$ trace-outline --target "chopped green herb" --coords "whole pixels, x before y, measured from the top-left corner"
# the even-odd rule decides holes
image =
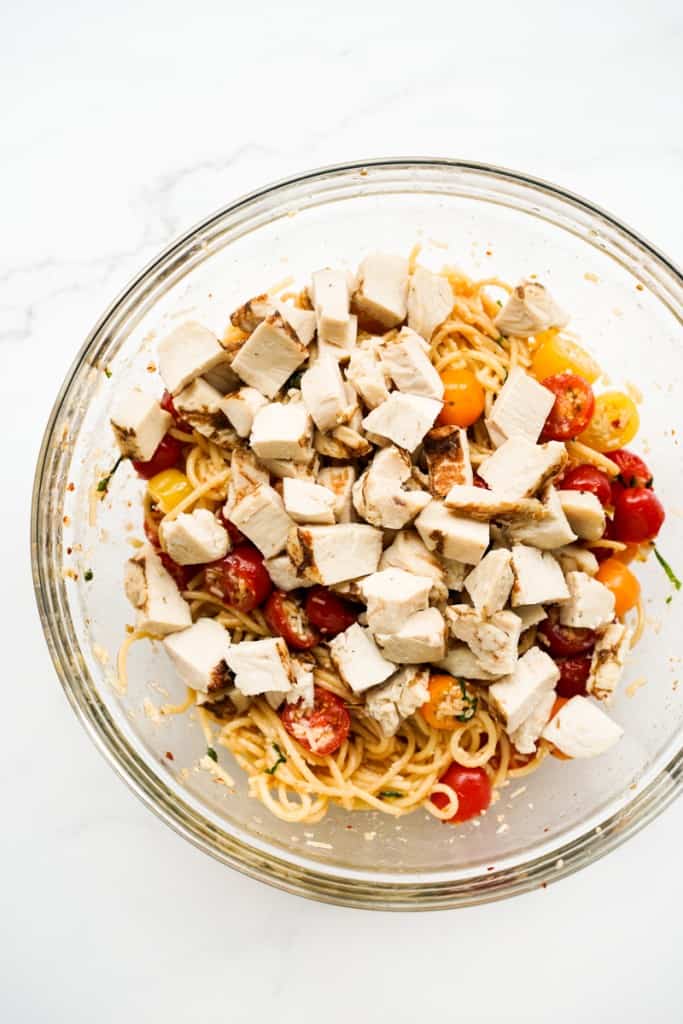
[[[118,458],[112,468],[98,483],[96,488],[98,492],[107,494],[110,482],[114,474],[125,457],[121,455]]]
[[[379,796],[383,798],[401,798],[405,795],[399,791],[393,790],[384,790],[379,792]]]
[[[84,576],[84,580],[88,582],[92,580],[94,576],[93,571],[89,569],[85,571]]]
[[[209,746],[206,753],[209,758],[215,762],[219,761],[218,760],[217,753],[213,747]]]
[[[108,379],[112,377],[112,371],[108,368],[110,367],[105,367],[104,369],[104,373],[105,375]]]
[[[501,309],[503,304],[502,304],[501,300],[497,299],[496,300],[495,299],[496,303],[499,307]]]
[[[462,714],[455,715],[456,720],[462,722],[467,722],[471,720],[476,713],[478,705],[478,698],[469,694],[463,681],[459,679],[461,690],[462,698],[464,706]]]
[[[677,591],[681,589],[682,585],[681,580],[676,575],[672,568],[656,547],[656,546],[653,547],[654,553],[657,560],[664,570],[669,580]]]
[[[269,768],[264,770],[266,774],[273,775],[280,764],[287,761],[286,757],[277,743],[273,743],[272,745],[274,749],[277,753],[278,757],[274,764]]]
[[[672,601],[672,595],[668,595],[666,599],[665,598],[665,602],[667,605],[671,603]]]

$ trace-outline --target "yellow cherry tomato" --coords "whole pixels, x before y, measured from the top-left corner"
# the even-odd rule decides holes
[[[485,394],[484,389],[472,371],[463,368],[447,367],[441,375],[444,386],[444,405],[437,422],[442,425],[455,425],[465,428],[476,422],[481,416],[484,410],[485,402]]]
[[[192,493],[193,487],[185,474],[176,469],[168,469],[157,474],[148,481],[148,490],[155,504],[166,514],[176,507],[180,502]]]
[[[623,392],[611,391],[596,396],[594,412],[588,427],[579,437],[579,441],[601,452],[615,451],[624,447],[632,441],[638,430],[640,421],[637,407],[632,399]]]
[[[579,345],[559,333],[557,329],[551,329],[536,335],[536,345],[532,359],[531,372],[539,381],[563,372],[575,373],[592,384],[601,374],[600,368],[590,355]]]
[[[468,721],[475,715],[477,704],[477,698],[469,694],[464,683],[452,676],[445,674],[432,674],[430,679],[429,686],[430,697],[420,709],[424,718],[433,728],[452,731]]]
[[[609,558],[600,565],[596,578],[600,582],[612,592],[615,598],[615,611],[617,616],[622,616],[637,604],[640,593],[640,585],[638,580],[625,563],[615,558]]]

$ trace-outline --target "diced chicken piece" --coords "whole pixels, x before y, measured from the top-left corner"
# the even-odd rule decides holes
[[[600,539],[604,533],[606,521],[603,508],[599,500],[593,493],[570,490],[559,490],[557,493],[564,512],[574,533],[580,538],[591,542]]]
[[[371,410],[382,404],[389,396],[389,392],[386,375],[378,354],[378,344],[371,338],[370,341],[362,342],[352,351],[346,371],[346,378],[353,386],[367,407]]]
[[[599,700],[608,701],[612,698],[621,677],[626,658],[629,652],[632,634],[631,630],[621,623],[615,622],[607,627],[596,643],[592,657],[590,673],[587,685],[587,691]]]
[[[374,409],[363,419],[362,424],[364,429],[389,440],[411,453],[415,451],[434,422],[442,407],[442,403],[432,398],[398,392],[392,392],[388,399]]]
[[[223,717],[225,713],[231,715],[235,713],[241,714],[245,712],[251,703],[251,698],[244,696],[233,685],[210,693],[204,693],[198,690],[195,694],[195,704],[204,707],[219,717]]]
[[[429,698],[429,670],[410,665],[399,670],[383,684],[368,691],[366,695],[366,711],[380,726],[383,735],[387,737],[395,735],[402,721],[414,714]]]
[[[250,335],[267,316],[271,315],[275,310],[274,304],[267,293],[263,293],[249,300],[238,308],[231,314],[230,319],[233,326]]]
[[[317,347],[319,355],[328,355],[332,357],[341,364],[347,363],[350,358],[356,343],[358,330],[357,317],[352,315],[343,333],[343,337],[337,342],[329,342],[325,340],[318,333]]]
[[[560,608],[560,621],[562,625],[576,628],[601,629],[614,619],[615,609],[615,599],[613,593],[599,581],[582,572],[567,572],[566,581],[570,597]]]
[[[520,436],[531,442],[536,442],[555,401],[555,395],[518,366],[511,371],[496,399],[486,421],[486,425],[493,444],[498,447],[511,437]]]
[[[520,619],[522,623],[522,632],[539,623],[547,618],[547,613],[541,604],[529,604],[515,607],[514,612]]]
[[[312,424],[304,403],[297,401],[291,401],[286,404],[274,402],[259,410],[255,416],[251,436],[251,448],[260,459],[291,460],[298,463],[308,463],[311,459]]]
[[[373,525],[389,529],[401,529],[414,519],[430,502],[430,494],[418,489],[408,489],[403,485],[412,482],[412,467],[409,457],[394,446],[378,451],[372,462],[353,487],[352,496],[354,506],[359,515]]]
[[[444,277],[432,273],[424,268],[417,267],[410,278],[407,305],[409,327],[429,342],[436,328],[447,319],[454,305],[454,297],[450,283]]]
[[[230,510],[230,520],[261,552],[267,558],[277,555],[286,547],[289,532],[294,524],[285,510],[282,500],[277,492],[267,484],[259,484],[256,488],[246,493]]]
[[[171,424],[172,420],[171,416],[161,408],[157,400],[135,387],[115,404],[110,421],[121,455],[135,460],[148,461],[152,457]]]
[[[317,427],[322,431],[329,431],[347,419],[349,403],[345,392],[344,383],[338,363],[325,352],[302,376],[301,387],[303,402]]]
[[[554,661],[538,647],[531,647],[518,661],[513,672],[491,685],[488,692],[491,703],[504,720],[508,733],[514,733],[531,714],[538,705],[545,694],[553,691],[560,677],[560,673]]]
[[[287,553],[279,555],[264,560],[264,565],[276,588],[286,592],[303,587],[310,587],[314,585],[311,581],[300,576],[296,567]]]
[[[511,564],[511,553],[503,548],[489,552],[469,574],[463,583],[475,607],[483,616],[488,617],[503,609],[509,597],[514,580]]]
[[[192,622],[189,606],[182,597],[176,583],[164,567],[158,555],[150,545],[146,545],[132,558],[126,564],[124,583],[125,593],[131,603],[137,610],[136,630],[155,636],[164,636],[191,626]]]
[[[167,637],[164,641],[164,645],[181,678],[186,685],[203,693],[212,694],[232,685],[232,673],[226,661],[226,657],[231,645],[230,633],[213,618],[201,618],[188,628]]]
[[[306,358],[309,352],[293,329],[277,311],[265,319],[243,344],[232,360],[232,367],[242,380],[271,399]]]
[[[368,255],[360,264],[357,276],[357,286],[352,298],[353,309],[357,313],[362,324],[369,329],[390,329],[403,322],[407,314],[408,262],[404,257],[384,253],[376,252]]]
[[[544,492],[541,507],[542,517],[532,518],[523,513],[510,517],[505,524],[505,533],[510,542],[523,543],[544,550],[552,550],[557,553],[556,549],[571,543],[576,537],[563,510],[558,493],[550,484]],[[527,502],[535,499],[522,499]]]
[[[269,692],[278,693],[288,693],[295,682],[295,678],[287,646],[284,640],[280,637],[249,641],[243,641],[231,646],[225,657],[229,667],[235,675],[235,686],[243,695],[252,696]]]
[[[460,515],[486,522],[494,518],[501,519],[522,516],[528,521],[540,520],[544,514],[543,503],[533,498],[510,498],[501,493],[471,485],[456,485],[448,491],[444,501],[445,506]]]
[[[549,719],[556,697],[555,691],[551,690],[542,695],[535,707],[529,715],[510,735],[510,739],[517,751],[523,754],[533,754],[536,750],[536,745]]]
[[[314,703],[314,674],[315,662],[313,658],[302,653],[296,656],[290,656],[291,665],[295,681],[286,695],[287,703],[297,703],[301,701],[302,708],[312,708]]]
[[[293,329],[299,340],[303,345],[308,346],[313,339],[316,329],[316,316],[313,310],[302,309],[289,303],[283,302],[278,302],[274,305],[276,310],[289,326]]]
[[[442,615],[437,609],[432,607],[415,613],[407,619],[398,631],[386,634],[376,633],[376,639],[386,657],[399,664],[413,664],[436,661],[444,658],[446,646],[446,626]]]
[[[333,638],[329,643],[330,656],[339,674],[346,684],[356,693],[360,693],[385,681],[396,669],[396,665],[384,657],[375,642],[369,630],[356,623]]]
[[[382,366],[392,379],[396,387],[402,392],[438,400],[443,400],[444,385],[436,369],[424,349],[424,343],[421,337],[409,328],[402,328],[397,339],[384,345],[381,351]]]
[[[299,527],[291,530],[287,546],[289,554],[301,575],[314,582],[329,585],[367,575],[377,570],[382,548],[382,532],[366,524],[349,523],[330,526]]]
[[[459,644],[449,648],[444,658],[436,663],[436,667],[442,669],[455,677],[486,682],[491,682],[500,678],[500,673],[493,673],[486,671],[467,645]]]
[[[365,604],[362,592],[362,585],[364,577],[351,580],[339,582],[330,586],[331,590],[353,602],[360,604]]]
[[[446,616],[450,630],[453,636],[467,644],[475,657],[485,671],[498,676],[513,672],[517,660],[517,650],[521,628],[521,620],[512,611],[498,611],[489,618],[485,618],[473,607],[463,604],[447,606]]]
[[[535,281],[523,280],[514,290],[494,321],[494,325],[504,335],[523,337],[539,333],[553,327],[563,327],[569,322],[569,318],[557,304],[543,285]]]
[[[227,531],[212,512],[207,509],[196,509],[190,513],[180,513],[173,519],[163,519],[159,527],[159,538],[164,549],[175,562],[181,565],[196,565],[208,563],[223,558],[231,547]]]
[[[596,557],[592,552],[578,544],[570,544],[554,550],[554,555],[559,560],[563,570],[566,573],[570,571],[581,571],[593,577],[598,571],[599,565]]]
[[[512,550],[512,567],[515,578],[512,589],[511,604],[513,608],[533,604],[543,604],[564,601],[570,596],[569,591],[562,569],[552,554],[526,545],[514,544]]]
[[[268,404],[267,399],[256,389],[249,387],[243,387],[226,395],[222,401],[222,408],[238,435],[242,438],[248,437],[251,432],[255,415],[262,408]]]
[[[356,472],[354,466],[334,466],[322,469],[318,474],[318,483],[331,491],[333,495],[333,510],[336,522],[347,523],[353,519],[352,491],[356,478]]]
[[[550,720],[541,735],[569,758],[586,758],[601,755],[617,743],[623,734],[623,729],[619,726],[596,705],[583,696],[574,696]]]
[[[313,273],[310,295],[316,313],[319,338],[326,342],[343,346],[347,343],[350,318],[350,298],[351,290],[349,276],[346,272],[328,269],[324,269]]]
[[[444,583],[444,570],[438,557],[431,553],[416,532],[412,530],[401,530],[390,545],[382,553],[379,565],[380,570],[395,568],[404,570],[425,577],[430,577],[432,584],[431,599],[435,601],[445,600],[446,596],[446,587]]]
[[[446,425],[431,429],[425,436],[423,445],[429,473],[429,482],[431,493],[438,498],[444,498],[454,486],[471,486],[473,482],[473,473],[471,465],[468,439],[466,430],[453,425]]]
[[[194,380],[212,370],[220,364],[227,364],[230,358],[213,333],[198,323],[190,321],[178,327],[158,344],[158,352],[159,372],[165,386],[172,395],[177,394]]]
[[[335,522],[334,511],[334,495],[325,487],[315,483],[293,478],[285,478],[283,482],[283,498],[285,509],[293,521],[297,523],[330,524]]]
[[[482,462],[478,471],[480,475],[492,490],[511,498],[520,498],[532,496],[557,475],[566,465],[568,458],[564,443],[552,441],[538,446],[525,438],[516,436],[506,441],[491,455]]]
[[[184,420],[199,433],[219,446],[231,449],[238,441],[238,436],[223,410],[223,395],[200,376],[177,394],[174,399],[175,407]]]
[[[390,568],[369,575],[363,581],[361,587],[367,606],[367,621],[372,633],[393,633],[400,629],[407,619],[416,612],[428,608],[432,578],[418,576],[400,569]]]
[[[330,435],[321,435],[316,431],[316,449],[322,454],[328,454],[332,457],[340,457],[346,459],[362,458],[372,451],[372,445],[363,434],[351,427],[345,425],[341,425],[333,429]],[[321,436],[327,439],[339,450],[340,455],[336,455],[331,451],[324,451],[318,441]]]
[[[428,549],[436,552],[449,559],[453,559],[474,566],[480,561],[488,546],[490,537],[488,524],[459,516],[447,509],[443,503],[434,500],[420,513],[415,522],[415,526]]]
[[[244,448],[235,448],[232,453],[230,468],[231,472],[226,503],[223,510],[224,517],[229,519],[232,509],[241,498],[260,484],[268,485],[270,480],[268,472],[261,466],[251,450]]]
[[[319,467],[319,461],[317,456],[313,455],[310,462],[306,463],[296,463],[290,460],[284,459],[266,459],[262,460],[262,465],[270,474],[278,479],[283,480],[289,478],[298,479],[316,483],[316,477]]]

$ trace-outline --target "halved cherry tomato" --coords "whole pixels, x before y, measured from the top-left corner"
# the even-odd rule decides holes
[[[189,581],[196,572],[198,568],[191,566],[183,566],[174,561],[166,552],[160,551],[159,557],[165,569],[172,577],[180,590],[186,590]]]
[[[555,689],[559,696],[566,698],[586,694],[586,686],[590,672],[592,658],[585,655],[557,659],[556,664],[560,672],[560,678]]]
[[[586,380],[576,374],[567,372],[544,378],[541,385],[555,394],[555,402],[547,418],[541,434],[542,441],[554,440],[559,441],[569,440],[576,437],[586,429],[592,417],[595,404],[595,400],[591,386]]]
[[[146,461],[132,460],[132,465],[136,472],[141,478],[149,480],[156,475],[175,466],[179,462],[182,452],[182,444],[167,433],[162,439],[151,458]]]
[[[422,714],[426,721],[434,728],[452,731],[473,717],[477,706],[477,699],[468,694],[464,683],[451,675],[434,673],[430,676],[429,687],[430,698],[420,708]]]
[[[665,519],[665,510],[653,490],[642,487],[615,488],[614,495],[614,531],[616,539],[625,543],[639,543],[653,539],[658,533]]]
[[[639,428],[639,415],[636,405],[629,396],[621,392],[613,391],[598,395],[595,400],[595,408],[591,421],[579,438],[581,442],[601,452],[611,452],[621,449],[633,439]]]
[[[437,419],[437,423],[441,425],[455,425],[465,428],[476,422],[481,416],[484,410],[485,402],[485,391],[473,372],[464,368],[447,367],[441,375],[444,386],[443,408]]]
[[[608,559],[601,564],[597,574],[595,578],[615,594],[615,611],[617,616],[622,616],[636,605],[640,592],[640,585],[637,579],[624,563],[613,557]]]
[[[532,357],[531,372],[540,382],[548,377],[567,372],[577,374],[590,383],[595,382],[600,375],[600,368],[589,354],[577,344],[559,333],[557,329],[551,329],[536,335],[537,346]]]
[[[439,781],[453,789],[458,798],[458,810],[455,815],[446,820],[450,823],[457,824],[473,818],[479,815],[490,806],[492,795],[492,786],[486,771],[481,767],[464,767],[454,762],[441,777]],[[436,807],[443,808],[449,804],[446,794],[436,792],[429,798]]]
[[[561,658],[584,654],[592,650],[596,643],[597,635],[593,630],[585,628],[577,628],[560,625],[558,609],[550,608],[548,617],[539,624],[537,632],[541,641],[545,642],[552,656]]]
[[[609,460],[615,462],[619,469],[619,475],[616,479],[617,483],[623,487],[651,487],[653,483],[653,475],[644,461],[636,454],[624,449],[609,452]]]
[[[230,605],[243,612],[249,612],[264,602],[272,590],[272,582],[263,562],[263,556],[253,545],[247,543],[236,546],[225,558],[206,566],[205,577],[207,589]]]
[[[357,621],[358,613],[354,606],[323,586],[316,586],[307,591],[305,603],[305,610],[311,623],[320,630],[321,634],[326,637],[333,637],[347,629]]]
[[[314,708],[303,708],[301,700],[293,704],[285,704],[279,713],[284,728],[301,746],[319,756],[324,756],[334,753],[348,737],[351,723],[349,713],[343,700],[336,695],[316,685],[314,689]]]
[[[307,650],[315,646],[321,640],[318,630],[310,624],[308,617],[297,600],[286,592],[279,590],[274,590],[269,596],[264,609],[264,616],[271,630],[283,638],[289,646],[297,650]]]
[[[556,698],[556,699],[551,710],[549,720],[554,717],[568,701],[569,698],[560,696]],[[565,754],[555,746],[551,746],[550,753],[556,758],[560,760],[572,760],[570,756]]]
[[[172,416],[176,426],[182,429],[191,429],[187,423],[183,420],[174,403],[171,395],[169,391],[165,390],[160,401],[161,408],[167,412]]]
[[[566,471],[559,485],[562,490],[573,490],[591,493],[595,495],[603,506],[609,504],[611,499],[611,484],[610,479],[605,472],[590,464],[585,464],[573,467]]]

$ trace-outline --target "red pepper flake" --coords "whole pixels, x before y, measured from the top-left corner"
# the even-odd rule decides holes
[[[151,373],[155,373],[157,369],[156,365],[152,362],[151,362],[146,367],[147,371]]]
[[[174,756],[172,752],[168,751],[165,754],[165,758],[171,761],[175,760],[174,759]]]
[[[66,552],[66,554],[70,556],[72,554],[73,550],[71,547],[67,547]]]
[[[67,485],[67,489],[70,493],[71,492],[75,491],[75,485],[72,481]]]
[[[66,526],[70,525],[70,518],[67,514],[63,518],[63,524]]]

